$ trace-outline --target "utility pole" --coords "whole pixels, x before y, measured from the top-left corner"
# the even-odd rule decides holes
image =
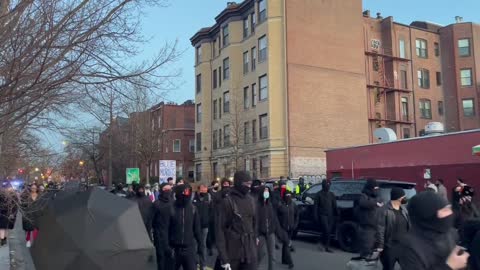
[[[113,156],[112,152],[113,140],[113,120],[114,122],[113,115],[113,101],[114,99],[113,94],[113,90],[110,90],[109,113],[109,149],[108,154],[109,152],[108,165],[108,181],[106,185],[108,189],[113,182],[113,162],[112,160]]]

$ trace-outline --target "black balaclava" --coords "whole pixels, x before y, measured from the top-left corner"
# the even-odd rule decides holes
[[[290,191],[286,191],[284,195],[284,198],[283,198],[286,204],[289,205],[292,203],[292,192]]]
[[[191,187],[188,186],[184,184],[180,185],[178,185],[175,190],[175,197],[176,199],[175,204],[181,207],[185,207],[187,204],[191,202]]]
[[[171,190],[169,191],[163,191],[163,188],[168,185],[170,184],[166,183],[162,183],[159,188],[159,199],[165,202],[168,202],[170,200],[171,196]]]
[[[378,184],[376,180],[374,179],[367,179],[367,180],[364,187],[363,192],[365,194],[370,197],[377,197],[378,195],[378,193],[376,187],[378,187]]]
[[[325,180],[322,183],[322,191],[325,192],[329,192],[331,183],[329,181]]]
[[[260,195],[264,190],[264,186],[263,186],[261,181],[259,180],[255,180],[252,182],[251,189],[252,194],[256,195]]]
[[[412,225],[417,228],[424,231],[433,231],[437,233],[446,233],[450,231],[453,227],[454,216],[452,213],[450,216],[443,218],[438,218],[437,211],[449,205],[448,201],[436,193],[432,192],[422,192],[413,197],[410,201],[408,207],[408,211],[411,218]]]
[[[249,173],[248,173],[244,171],[239,171],[234,174],[234,188],[241,193],[245,195],[249,192],[250,188],[250,187],[245,185],[244,183],[250,182],[252,181],[250,176]]]
[[[139,197],[144,197],[145,195],[145,190],[143,185],[141,184],[139,184],[136,189],[136,196]]]

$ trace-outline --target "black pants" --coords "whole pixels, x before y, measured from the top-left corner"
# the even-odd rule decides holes
[[[322,243],[325,248],[329,248],[330,246],[331,234],[333,229],[334,219],[333,217],[326,216],[320,215],[319,218],[319,222],[320,230],[322,234]]]
[[[358,241],[357,245],[360,252],[360,257],[365,257],[372,254],[375,248],[375,245],[377,236],[377,232],[376,228],[369,226],[359,226]]]
[[[282,264],[291,265],[293,265],[293,260],[291,254],[290,248],[290,244],[293,233],[293,231],[289,231],[287,232],[288,236],[288,241],[284,243],[283,242],[282,251]]]
[[[394,247],[384,247],[386,248],[382,251],[380,259],[382,263],[383,267],[383,270],[394,270],[396,262],[398,262],[399,258],[399,254],[396,248]]]
[[[275,236],[274,234],[270,234],[268,235],[261,235],[257,238],[259,238],[259,243],[257,253],[258,263],[259,265],[265,256],[265,254],[267,254],[267,256],[268,270],[273,270],[273,261]],[[265,248],[267,252],[265,253],[265,252]]]
[[[231,261],[230,264],[232,270],[257,270],[257,264],[253,262],[251,263],[243,263],[239,261]]]
[[[158,270],[172,270],[173,268],[174,263],[174,259],[172,258],[172,254],[163,248],[160,248],[156,247],[157,267]]]
[[[195,254],[194,250],[196,250],[192,247],[188,247],[186,248],[175,248],[175,270],[179,270],[181,268],[184,270],[195,270],[197,269],[195,259]]]

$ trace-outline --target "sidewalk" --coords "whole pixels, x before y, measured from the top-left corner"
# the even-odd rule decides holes
[[[3,269],[7,270],[10,269],[10,264],[9,249],[9,245],[4,245],[6,246],[0,247],[0,269],[5,270]]]

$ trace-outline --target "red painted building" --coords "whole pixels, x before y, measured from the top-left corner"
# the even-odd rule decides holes
[[[327,164],[327,173],[329,177],[357,178],[366,177],[371,177],[415,182],[422,187],[429,177],[434,181],[442,178],[450,191],[456,184],[456,178],[460,177],[480,191],[480,157],[472,155],[472,147],[480,144],[480,129],[476,130],[467,131],[436,136],[415,138],[386,143],[375,144],[339,149],[326,150]]]

